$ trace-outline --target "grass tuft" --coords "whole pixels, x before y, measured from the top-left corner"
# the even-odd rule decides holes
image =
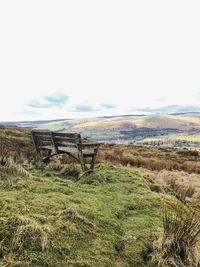
[[[24,216],[14,216],[3,220],[1,220],[0,243],[1,244],[0,249],[2,252],[6,247],[6,251],[14,252],[17,251],[21,251],[25,249],[32,249],[38,251],[43,251],[47,250],[49,242],[48,241],[48,236],[49,230],[38,223],[34,220]]]
[[[177,179],[173,177],[169,177],[166,181],[170,188],[174,193],[179,200],[183,202],[185,202],[187,198],[191,198],[194,194],[195,192],[195,188],[192,184],[186,185],[182,183],[177,181]]]
[[[177,267],[179,266],[184,267],[188,267],[199,266],[200,260],[197,248],[197,244],[200,232],[200,226],[199,217],[195,211],[184,206],[180,204],[177,204],[170,208],[164,208],[163,217],[163,226],[164,230],[163,234],[160,239],[156,242],[155,249],[154,261],[160,266],[165,267],[169,266],[172,267]]]
[[[13,238],[12,243],[12,247],[13,251],[20,251],[28,247],[31,247],[35,249],[33,250],[43,251],[47,250],[48,246],[48,238],[47,233],[40,225],[36,223],[32,223],[32,224],[23,225],[17,228],[17,230]]]
[[[81,172],[80,167],[75,164],[66,164],[62,169],[60,172],[60,175],[63,176],[68,176],[72,177],[76,179],[79,177]]]
[[[8,157],[10,158],[5,158],[1,160],[0,168],[0,172],[3,173],[5,173],[7,175],[27,177],[29,178],[32,177],[32,174],[26,170],[25,169],[21,164],[17,164],[12,157]]]

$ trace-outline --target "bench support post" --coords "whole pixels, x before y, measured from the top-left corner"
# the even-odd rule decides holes
[[[82,154],[82,151],[79,150],[79,156],[78,154],[80,164],[81,164],[82,171],[85,172],[87,171],[86,166],[84,160],[84,158]]]
[[[95,149],[94,153],[95,153],[92,158],[90,165],[90,169],[92,173],[94,170],[94,166],[97,154],[98,149]]]

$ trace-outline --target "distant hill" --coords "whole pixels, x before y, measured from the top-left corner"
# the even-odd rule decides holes
[[[150,115],[137,115],[107,116],[94,118],[78,119],[65,119],[45,121],[35,121],[13,122],[3,123],[3,124],[37,128],[48,129],[55,131],[68,132],[80,132],[84,137],[88,137],[90,139],[107,142],[119,142],[148,144],[150,138],[151,138],[150,142],[153,146],[155,142],[161,145],[165,142],[166,137],[171,140],[177,140],[177,136],[182,140],[186,140],[182,136],[186,136],[188,141],[188,136],[194,136],[195,141],[197,141],[200,130],[200,113],[185,113],[181,114],[177,113],[178,114],[170,114],[162,115],[164,114]],[[189,141],[193,141],[191,137]],[[171,138],[176,136],[176,139]]]

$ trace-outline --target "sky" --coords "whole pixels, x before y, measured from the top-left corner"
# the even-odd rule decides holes
[[[200,0],[170,0],[166,1],[160,0],[83,0],[33,0],[0,0],[0,121],[31,120],[61,119],[126,114],[146,114],[200,111]]]

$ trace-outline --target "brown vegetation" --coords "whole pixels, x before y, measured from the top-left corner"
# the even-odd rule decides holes
[[[97,159],[97,162],[109,162],[115,165],[131,166],[147,168],[147,169],[155,171],[166,170],[170,171],[175,170],[184,171],[190,173],[200,173],[200,156],[198,152],[199,151],[186,149],[161,148],[137,146],[133,145],[115,144],[105,144],[100,147]],[[1,159],[10,157],[10,156],[19,162],[23,162],[25,158],[30,162],[34,162],[35,153],[34,148],[30,136],[30,130],[25,128],[11,127],[6,127],[0,126],[0,155]],[[75,161],[73,159],[65,155],[63,156],[59,156],[60,163],[72,163]]]
[[[166,179],[166,183],[168,184],[179,200],[184,201],[186,201],[186,198],[190,198],[194,195],[195,191],[195,189],[194,185],[190,184],[188,185],[183,183],[179,181],[174,177],[169,177]]]
[[[177,203],[177,204],[172,207],[165,208],[163,214],[163,227],[164,231],[162,236],[155,244],[155,251],[154,260],[158,266],[165,267],[175,267],[179,266],[186,267],[199,266],[200,262],[199,255],[197,249],[197,244],[200,233],[200,228],[199,217],[195,211]]]
[[[154,148],[137,146],[131,145],[111,145],[107,144],[100,147],[100,152],[98,155],[97,162],[111,162],[114,164],[120,164],[125,166],[129,165],[130,166],[141,167],[146,168],[153,171],[158,170],[158,171],[163,170],[181,170],[185,171],[189,173],[200,173],[200,158],[198,152],[194,150],[194,151],[186,149],[185,150],[173,149]]]
[[[119,165],[131,167],[138,167],[137,172],[142,176],[148,178],[149,182],[146,186],[148,190],[153,191],[153,195],[168,193],[175,195],[183,204],[190,198],[200,199],[199,195],[196,193],[200,191],[199,175],[200,173],[200,156],[198,151],[185,149],[180,150],[176,149],[150,148],[140,146],[112,144],[103,144],[98,154],[97,163],[110,163],[113,165]],[[184,267],[189,266],[199,266],[200,263],[197,251],[197,242],[200,232],[200,228],[199,217],[192,207],[192,200],[190,204],[184,205],[180,204],[170,209],[164,209],[163,220],[163,233],[160,239],[156,243],[154,247],[154,259],[156,266],[171,267],[180,266]],[[54,171],[63,176],[71,177],[76,180],[80,174],[80,170],[79,166],[75,165],[72,158],[59,155],[47,165],[38,163],[35,157],[35,153],[33,145],[30,138],[30,131],[24,128],[8,127],[0,127],[0,174],[18,175],[19,176],[30,177],[31,175],[23,166],[24,162],[29,163],[26,166],[32,167],[30,163],[37,163],[38,168],[42,167],[46,171]],[[22,216],[13,216],[0,220],[0,235],[2,242],[0,250],[5,246],[10,246],[12,252],[22,252],[26,247],[32,248],[37,251],[45,251],[51,248],[51,244],[49,236],[50,230],[45,226],[31,218]],[[78,223],[79,225],[88,226],[93,230],[95,226],[73,207],[67,207],[58,214],[57,219],[65,222]],[[116,242],[115,248],[117,252],[123,253],[128,245],[135,237],[133,236],[121,239]],[[126,212],[120,210],[117,214],[117,219],[122,220],[126,217]],[[144,255],[149,261],[149,256],[152,248],[150,246]],[[105,176],[104,180],[113,178]],[[95,177],[87,178],[88,182]],[[94,178],[98,181],[98,175]]]

